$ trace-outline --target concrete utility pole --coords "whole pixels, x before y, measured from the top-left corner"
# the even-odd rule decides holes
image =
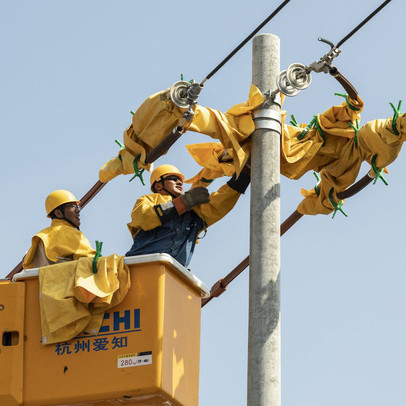
[[[281,132],[280,115],[280,98],[267,101],[254,114],[256,129],[252,135],[251,172],[250,253],[249,306],[248,379],[248,406],[279,406],[281,402],[280,327],[280,136]],[[264,93],[276,89],[276,79],[280,69],[280,38],[271,34],[262,34],[253,39],[253,67],[252,82]]]

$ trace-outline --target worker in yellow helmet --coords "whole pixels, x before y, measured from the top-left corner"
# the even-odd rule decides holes
[[[25,269],[41,267],[69,260],[75,260],[81,257],[91,256],[96,255],[85,235],[79,230],[80,222],[80,203],[76,197],[70,192],[65,190],[56,190],[47,197],[45,203],[46,216],[52,219],[51,226],[46,228],[35,235],[32,239],[32,244],[23,260],[23,268]]]
[[[189,265],[199,233],[222,218],[233,208],[241,194],[245,192],[250,182],[249,170],[245,169],[238,177],[234,174],[227,183],[211,195],[205,187],[196,187],[184,193],[183,188],[184,176],[174,165],[161,165],[152,172],[150,181],[152,194],[145,195],[138,199],[132,211],[131,220],[128,226],[134,241],[132,247],[126,254],[127,256],[156,253],[168,253],[185,267]]]

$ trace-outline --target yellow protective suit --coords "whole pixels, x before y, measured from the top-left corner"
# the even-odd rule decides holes
[[[137,166],[150,170],[151,166],[144,163],[146,155],[170,134],[174,128],[178,125],[184,110],[174,105],[169,96],[169,89],[155,94],[146,99],[133,116],[132,123],[124,132],[124,142],[125,148],[119,152],[120,157],[113,158],[102,167],[99,173],[99,180],[105,183],[120,174],[134,173],[133,162],[136,156],[141,155]],[[248,159],[249,145],[246,144],[248,138],[255,128],[251,115],[253,110],[261,104],[264,99],[260,91],[252,84],[248,101],[234,106],[225,113],[209,108],[198,105],[194,107],[195,112],[193,120],[188,129],[189,130],[205,134],[220,141],[225,148],[229,150],[233,157],[235,170],[239,173]]]
[[[98,273],[93,275],[92,268],[93,258],[81,258],[77,261],[73,261],[40,268],[39,275],[40,305],[42,336],[42,344],[48,344],[66,341],[83,332],[97,334],[103,321],[104,312],[120,303],[126,295],[131,285],[128,267],[124,263],[123,258],[112,255],[108,257],[99,257],[97,264]]]
[[[146,231],[151,230],[162,225],[160,220],[154,208],[157,205],[172,201],[172,197],[168,195],[162,195],[158,193],[154,193],[145,195],[138,199],[135,204],[131,214],[131,222],[127,224],[129,230],[134,239],[140,229]],[[207,226],[211,226],[225,216],[235,205],[241,194],[230,187],[227,184],[222,186],[219,190],[210,194],[210,202],[193,207],[193,211],[204,221]]]
[[[76,260],[82,257],[92,257],[95,255],[95,251],[91,246],[89,242],[81,231],[77,229],[68,222],[62,219],[53,219],[50,227],[48,227],[36,234],[32,239],[32,244],[23,260],[23,268],[26,269],[33,268],[33,259],[40,243],[42,241],[45,251],[46,256],[51,262],[56,263],[62,258],[64,258]]]

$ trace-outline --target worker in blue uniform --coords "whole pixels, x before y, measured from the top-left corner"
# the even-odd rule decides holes
[[[249,170],[242,171],[238,177],[234,174],[227,183],[217,191],[210,194],[205,187],[196,187],[184,193],[183,188],[184,176],[174,165],[161,165],[154,170],[151,175],[151,189],[153,193],[141,197],[135,204],[131,214],[131,221],[128,226],[133,238],[133,245],[125,255],[129,256],[156,253],[168,253],[186,268],[190,263],[199,233],[225,216],[234,206],[240,196],[244,193],[250,182]]]

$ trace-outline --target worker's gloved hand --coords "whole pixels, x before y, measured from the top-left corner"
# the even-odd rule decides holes
[[[193,207],[204,203],[208,203],[210,201],[209,194],[208,190],[206,188],[202,187],[196,187],[186,192],[184,195],[180,196],[180,198],[183,202],[187,211],[191,210]]]
[[[207,203],[210,201],[209,194],[208,190],[203,187],[197,187],[188,191],[184,194],[176,198],[171,201],[154,206],[155,211],[157,214],[162,224],[163,224],[177,216],[181,215],[190,210],[195,206],[205,203]]]

